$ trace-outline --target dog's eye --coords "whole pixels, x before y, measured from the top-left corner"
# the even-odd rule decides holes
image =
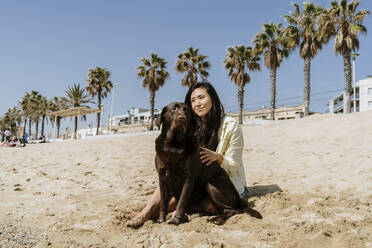
[[[182,111],[186,113],[190,112],[188,111],[190,110],[186,107],[182,107]]]

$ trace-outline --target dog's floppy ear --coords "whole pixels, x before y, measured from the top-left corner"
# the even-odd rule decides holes
[[[160,129],[160,127],[164,120],[163,114],[166,112],[166,108],[168,107],[164,106],[166,107],[163,107],[161,114],[157,117],[155,121],[155,125]]]

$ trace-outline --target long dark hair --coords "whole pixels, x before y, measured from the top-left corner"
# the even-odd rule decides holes
[[[191,95],[194,90],[198,88],[205,88],[207,92],[210,96],[212,101],[212,107],[206,117],[206,123],[203,123],[200,117],[193,112],[194,126],[194,134],[197,139],[199,145],[214,151],[216,150],[218,143],[218,131],[220,127],[222,119],[224,115],[224,109],[219,98],[217,93],[213,86],[208,82],[198,82],[190,87],[186,95],[184,102],[192,109],[191,100]]]

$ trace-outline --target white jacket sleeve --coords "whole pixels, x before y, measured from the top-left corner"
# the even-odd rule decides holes
[[[223,142],[227,142],[224,144],[226,147],[224,154],[220,154],[224,157],[221,167],[226,171],[230,178],[236,174],[238,170],[238,166],[242,163],[242,155],[244,146],[244,142],[242,130],[239,124],[236,122],[230,134],[226,138]]]

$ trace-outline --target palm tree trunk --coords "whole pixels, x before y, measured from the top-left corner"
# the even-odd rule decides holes
[[[44,127],[45,117],[47,116],[43,115],[42,118],[42,123],[41,132],[41,136],[44,136]]]
[[[31,138],[31,133],[32,121],[30,116],[29,119],[29,128],[28,126],[29,132],[29,138]]]
[[[350,113],[351,111],[351,94],[352,90],[351,79],[351,68],[350,57],[350,53],[347,53],[343,55],[344,61],[344,67],[345,85],[345,97],[344,102],[345,100],[345,105],[344,113]]]
[[[239,124],[242,125],[243,123],[243,107],[244,91],[244,86],[242,85],[240,85],[238,89],[238,96],[239,112]]]
[[[74,139],[77,139],[77,134],[76,136],[77,132],[78,120],[78,116],[75,116],[75,120],[74,123],[75,121],[74,134]]]
[[[36,120],[35,121],[35,138],[37,141],[38,135],[39,121],[38,119]]]
[[[304,89],[304,115],[305,117],[309,115],[310,96],[310,76],[311,60],[310,56],[306,56],[308,57],[305,57],[304,74],[304,80],[305,84]]]
[[[57,138],[59,138],[60,132],[60,123],[61,117],[57,117],[57,125],[56,123],[57,127]]]
[[[153,130],[154,116],[154,111],[155,95],[155,90],[151,90],[150,95],[150,104],[151,110],[150,114],[151,116],[149,126],[149,130]]]
[[[10,129],[12,136],[16,136],[16,134],[15,129],[13,124],[11,122],[10,126],[11,124]]]
[[[193,74],[192,85],[191,83],[190,87],[195,84],[196,84],[198,80],[197,75],[197,71],[196,68]]]
[[[275,114],[276,96],[276,68],[271,68],[270,70],[271,88],[271,112],[270,119],[273,120],[275,119]]]
[[[97,115],[97,124],[96,135],[100,134],[99,133],[100,124],[101,118],[101,112],[98,112]],[[101,92],[98,92],[97,97],[98,95],[98,107],[100,111],[101,109]]]
[[[22,138],[25,139],[26,135],[26,128],[27,118],[26,116],[24,120],[23,133]]]

